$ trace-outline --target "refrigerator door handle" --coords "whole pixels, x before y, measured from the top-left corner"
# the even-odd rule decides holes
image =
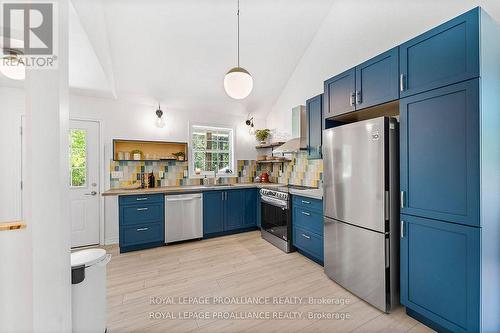
[[[404,193],[405,193],[404,191],[400,191],[400,204],[401,208],[404,208],[405,202]]]
[[[390,267],[390,242],[389,238],[386,238],[385,241],[385,267],[388,268]]]
[[[402,219],[400,222],[400,237],[403,238],[404,238],[405,235],[404,224],[405,223]]]
[[[384,213],[385,219],[386,221],[390,219],[389,202],[389,191],[385,191],[385,198]]]

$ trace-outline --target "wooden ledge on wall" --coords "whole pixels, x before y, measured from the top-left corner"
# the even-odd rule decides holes
[[[22,221],[12,221],[10,222],[0,222],[0,231],[7,231],[14,230],[25,229],[26,227],[26,223]]]

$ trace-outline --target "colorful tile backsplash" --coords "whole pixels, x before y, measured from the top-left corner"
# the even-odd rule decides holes
[[[323,162],[321,159],[309,160],[307,157],[307,153],[303,152],[291,154],[291,161],[283,164],[277,163],[271,165],[267,164],[261,164],[260,172],[266,170],[269,174],[271,182],[276,182],[284,184],[288,184],[315,187],[320,187],[323,176]]]
[[[227,184],[236,183],[249,183],[253,182],[255,177],[265,171],[268,172],[270,181],[280,183],[315,187],[319,187],[321,183],[323,170],[323,165],[322,160],[307,160],[307,153],[302,153],[292,154],[290,162],[270,164],[258,164],[253,160],[237,160],[237,167],[238,177],[222,177],[220,181]],[[135,184],[140,184],[141,174],[143,173],[147,174],[153,172],[156,180],[156,187],[194,185],[200,185],[203,179],[195,178],[189,178],[188,169],[188,162],[174,161],[116,161],[112,160],[110,164],[110,188],[113,189],[125,188]],[[163,173],[163,178],[160,179],[160,173]],[[121,177],[114,178],[117,174]]]
[[[156,187],[194,185],[200,185],[203,179],[195,178],[189,178],[188,172],[188,162],[174,161],[117,161],[111,160],[110,165],[110,188],[113,189],[123,188],[140,183],[142,173],[148,174],[152,172],[155,176],[156,182]],[[257,166],[254,160],[238,160],[237,167],[238,177],[228,177],[220,178],[221,183],[247,183],[252,182],[257,173]],[[114,178],[113,172],[120,172],[122,177]],[[163,172],[163,178],[160,178],[160,172]]]

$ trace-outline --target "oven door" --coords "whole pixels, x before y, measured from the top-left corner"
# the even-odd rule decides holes
[[[280,207],[267,202],[263,199],[261,199],[261,225],[262,229],[266,231],[283,240],[288,241],[290,238],[289,211],[288,207]]]

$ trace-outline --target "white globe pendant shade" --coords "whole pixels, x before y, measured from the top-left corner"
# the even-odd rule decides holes
[[[234,67],[225,75],[224,82],[224,87],[226,92],[231,98],[238,99],[243,99],[247,97],[251,92],[253,88],[253,79],[251,75],[248,71],[241,67]]]
[[[7,77],[11,79],[18,80],[25,80],[25,67],[23,63],[18,56],[11,54],[2,54],[0,61],[0,72]]]

